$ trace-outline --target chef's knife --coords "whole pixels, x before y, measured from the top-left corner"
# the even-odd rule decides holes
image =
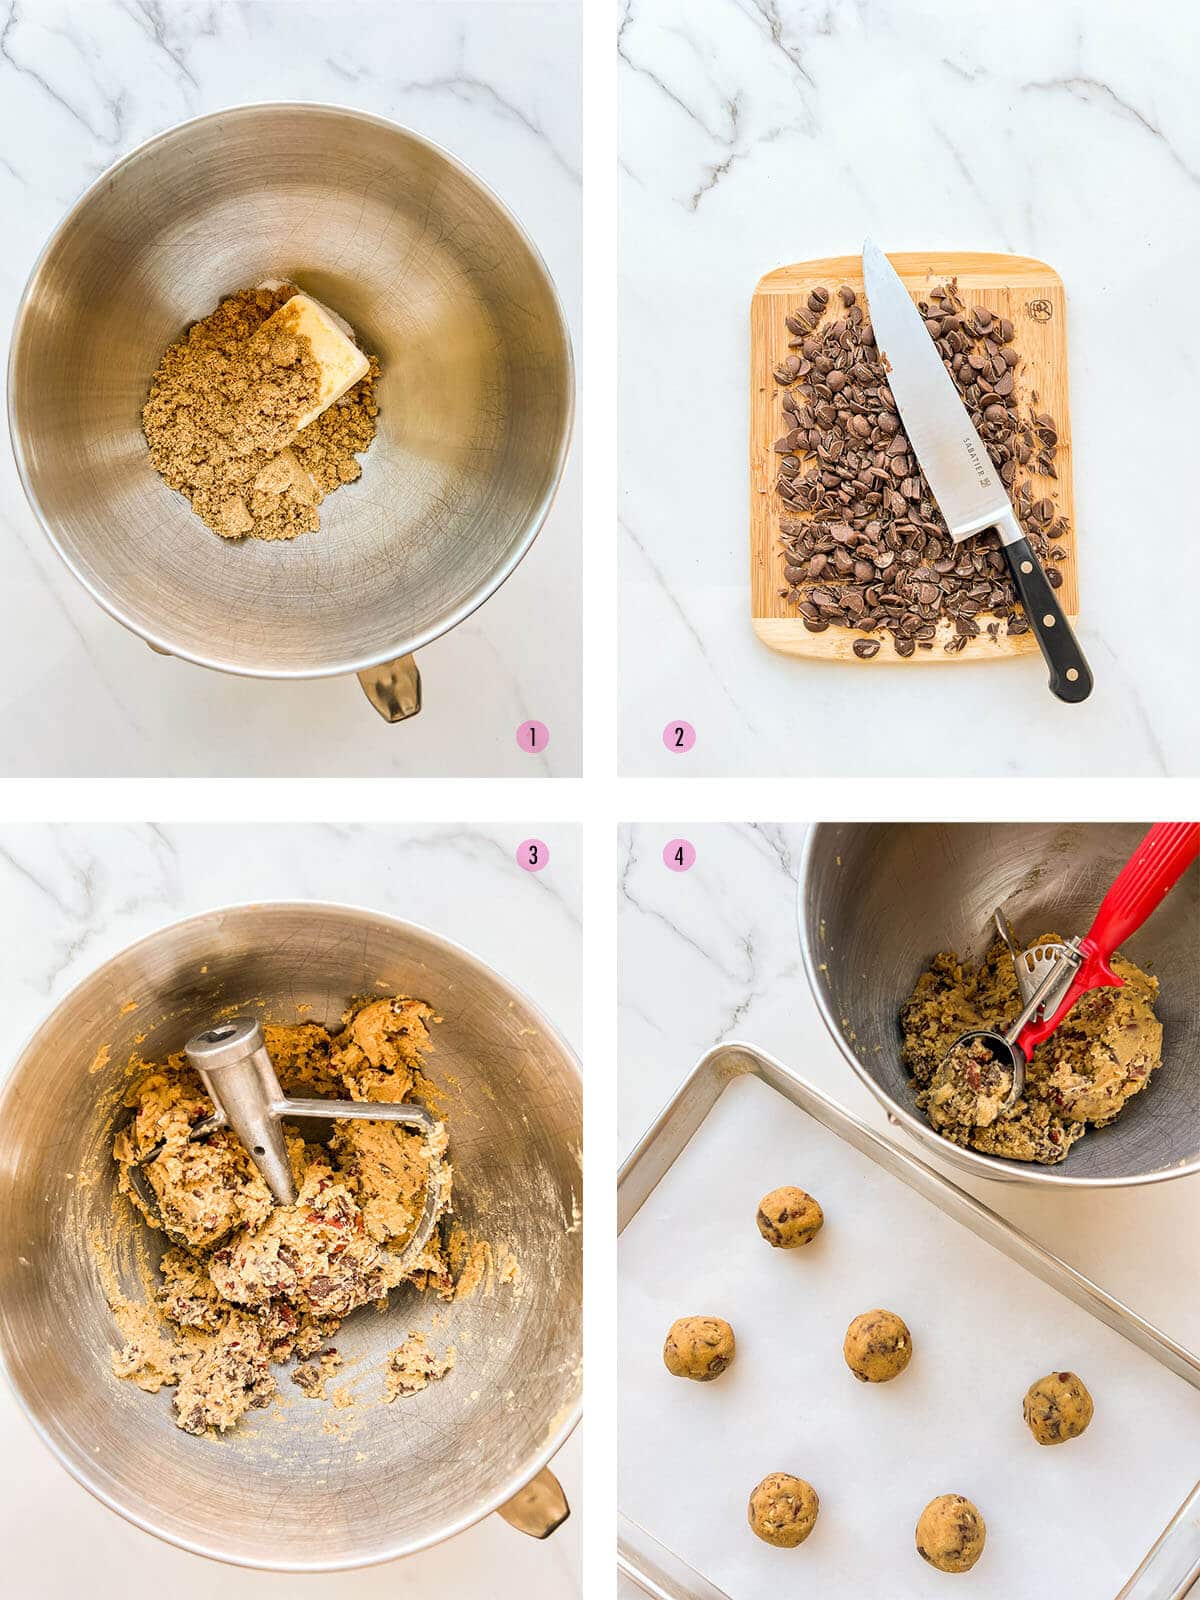
[[[1023,608],[1050,671],[1049,689],[1059,698],[1072,703],[1085,700],[1092,690],[1093,677],[1041,564],[1021,528],[1002,483],[915,304],[884,253],[868,240],[863,249],[864,282],[875,340],[886,361],[890,387],[912,447],[955,543],[990,528],[997,532]]]

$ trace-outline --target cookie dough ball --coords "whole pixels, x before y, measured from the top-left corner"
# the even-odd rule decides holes
[[[908,1366],[912,1353],[912,1340],[907,1326],[899,1316],[887,1310],[876,1309],[859,1315],[849,1326],[844,1341],[844,1357],[849,1368],[860,1381],[875,1383],[886,1382],[898,1376]]]
[[[819,1511],[819,1499],[813,1487],[806,1481],[785,1473],[771,1473],[760,1482],[750,1496],[748,1511],[749,1526],[760,1539],[776,1547],[793,1548],[804,1542],[813,1530]]]
[[[698,1316],[679,1319],[670,1328],[663,1349],[663,1360],[669,1371],[675,1376],[702,1382],[712,1381],[725,1371],[732,1361],[735,1353],[735,1340],[733,1330],[729,1323],[719,1318]]]
[[[1080,1436],[1090,1424],[1094,1410],[1092,1397],[1080,1378],[1072,1372],[1060,1371],[1041,1378],[1031,1386],[1024,1397],[1023,1408],[1024,1419],[1039,1445],[1055,1445]]]
[[[922,1512],[916,1527],[916,1548],[922,1558],[938,1570],[950,1573],[962,1573],[970,1570],[978,1561],[983,1551],[986,1538],[986,1526],[978,1509],[969,1499],[957,1494],[944,1494],[931,1501]]]
[[[822,1227],[824,1219],[821,1206],[814,1198],[798,1187],[784,1186],[771,1191],[760,1201],[756,1216],[757,1226],[763,1238],[775,1248],[790,1249],[809,1244]]]

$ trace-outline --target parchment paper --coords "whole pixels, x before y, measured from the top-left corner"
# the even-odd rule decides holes
[[[825,1600],[944,1600],[949,1593],[984,1600],[1112,1600],[1193,1485],[1200,1466],[1200,1392],[1002,1255],[755,1078],[735,1081],[620,1238],[620,1508],[736,1600],[771,1600],[782,1595]],[[970,1575],[947,1576],[927,1566],[915,1552],[915,1523],[927,1501],[949,1491],[974,1499],[988,1524],[987,1547]],[[751,1535],[745,1516],[750,1489],[773,1470],[809,1479],[822,1507],[814,1534],[796,1550],[774,1550]],[[897,1311],[913,1331],[914,1355],[908,1370],[888,1385],[861,1385],[844,1366],[841,1341],[853,1316],[877,1306]],[[1085,1436],[1056,1447],[1038,1447],[1023,1423],[1020,1403],[1032,1380],[1068,1367],[1083,1377],[1095,1400],[1096,1416]],[[734,1326],[738,1357],[722,1378],[704,1385],[671,1378],[660,1359],[664,1336],[675,1317],[721,1315]],[[810,1247],[773,1251],[759,1236],[753,1216],[762,1194],[786,1182],[809,1189],[825,1208],[826,1226]]]

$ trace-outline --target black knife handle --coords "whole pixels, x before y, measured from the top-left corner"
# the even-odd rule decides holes
[[[1027,620],[1050,670],[1049,686],[1052,693],[1064,702],[1079,703],[1090,695],[1093,685],[1092,674],[1039,560],[1025,536],[1002,546]]]

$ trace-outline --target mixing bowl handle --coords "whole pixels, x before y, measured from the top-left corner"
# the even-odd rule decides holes
[[[544,1468],[497,1511],[501,1517],[517,1530],[540,1540],[549,1537],[570,1516],[570,1509],[561,1486],[549,1468]]]
[[[414,655],[410,654],[361,671],[356,675],[367,698],[379,714],[389,723],[401,722],[418,714],[422,706],[421,678]]]
[[[410,654],[359,672],[357,677],[368,700],[385,721],[394,723],[406,720],[418,714],[422,708],[422,691],[420,674],[414,655]],[[148,646],[157,654],[169,657],[173,653],[147,639]]]

